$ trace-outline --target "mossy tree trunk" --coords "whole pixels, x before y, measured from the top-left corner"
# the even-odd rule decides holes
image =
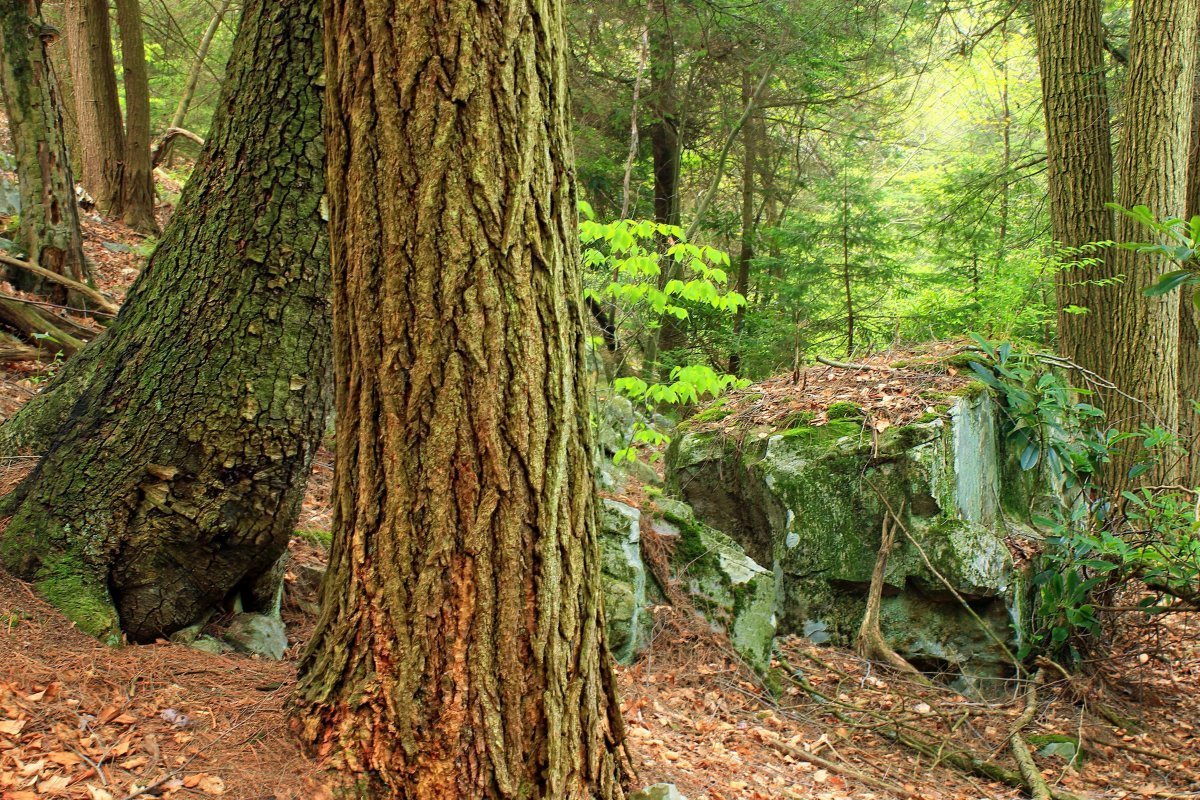
[[[30,260],[44,268],[79,281],[86,281],[89,275],[83,250],[72,176],[63,134],[61,107],[55,77],[43,35],[39,0],[0,0],[0,91],[7,109],[14,147],[21,202],[19,239]],[[69,298],[63,288],[31,282],[26,273],[11,276],[19,285],[46,293],[54,300],[65,301]]]
[[[82,628],[96,635],[114,636],[119,625],[134,640],[145,641],[191,624],[215,604],[265,573],[286,547],[302,498],[311,460],[327,417],[330,391],[328,247],[320,205],[324,187],[321,106],[322,45],[319,0],[254,0],[247,2],[211,134],[170,226],[112,327],[66,367],[48,391],[5,426],[4,444],[30,447],[43,456],[37,468],[5,501],[14,514],[0,538],[4,565],[34,583]]]
[[[334,339],[338,416],[334,540],[317,629],[302,665],[296,712],[300,738],[330,760],[352,796],[386,798],[620,798],[616,698],[604,637],[580,281],[562,0],[503,0],[488,7],[426,0],[331,0],[327,5],[329,189],[334,276]]]

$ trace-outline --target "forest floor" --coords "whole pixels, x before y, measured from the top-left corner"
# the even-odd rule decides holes
[[[136,798],[313,798],[325,796],[317,770],[288,736],[287,705],[300,653],[312,627],[315,592],[311,577],[322,564],[330,519],[331,454],[319,453],[292,551],[284,612],[291,638],[285,659],[277,663],[239,655],[215,655],[167,642],[112,650],[74,629],[27,585],[0,572],[0,800],[48,797],[129,800]],[[945,687],[922,687],[864,661],[848,651],[784,639],[770,688],[734,658],[725,643],[686,611],[661,607],[652,646],[634,665],[618,669],[636,786],[671,781],[691,800],[790,798],[1014,798],[1020,790],[980,774],[993,767],[1015,774],[1008,738],[1027,698],[1015,687],[991,703],[968,699]],[[1054,673],[1040,691],[1036,714],[1023,733],[1037,752],[1038,765],[1056,791],[1092,798],[1200,798],[1200,620],[1179,616],[1146,623],[1130,614],[1114,632],[1107,659],[1090,665],[1090,678],[1069,681]],[[814,367],[796,387],[779,380],[768,391],[793,394],[795,407],[811,410],[841,398],[865,404],[882,427],[922,412],[899,374]],[[120,297],[139,269],[141,238],[89,215],[85,220],[88,251],[99,264],[102,288]],[[22,363],[0,370],[0,419],[8,416],[38,390],[55,364]],[[952,765],[967,755],[978,762],[974,773]],[[924,754],[895,741],[898,737],[922,744]],[[738,408],[753,422],[755,408]]]

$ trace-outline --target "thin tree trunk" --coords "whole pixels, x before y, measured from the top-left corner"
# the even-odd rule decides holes
[[[337,769],[347,797],[566,800],[621,798],[615,689],[604,641],[584,328],[572,172],[562,0],[500,0],[488,7],[427,0],[330,0],[327,11],[329,186],[333,251],[338,424],[334,540],[317,629],[302,663],[296,707],[298,734]]]
[[[648,130],[651,143],[654,181],[654,217],[656,222],[676,226],[680,224],[679,188],[681,143],[677,113],[676,57],[671,8],[672,0],[650,0],[648,28],[650,90],[647,102],[654,119]],[[645,355],[645,367],[649,376],[657,375],[659,356],[661,352],[681,347],[685,341],[683,323],[669,314],[660,319],[660,327],[648,336]],[[658,285],[662,288],[670,280],[681,276],[681,267],[674,259],[664,258]]]
[[[754,179],[757,166],[757,137],[759,132],[755,120],[749,120],[743,129],[743,154],[741,220],[741,242],[735,286],[735,291],[744,297],[748,297],[751,263],[754,257],[753,240],[755,233],[755,214],[754,209],[755,187]],[[741,368],[740,337],[744,326],[746,307],[741,305],[735,313],[732,328],[734,346],[729,359],[729,373],[739,375]],[[744,106],[751,107],[754,94],[753,77],[747,69],[742,76],[742,97]]]
[[[64,0],[65,31],[70,59],[74,90],[81,165],[80,182],[96,203],[102,213],[115,215],[121,212],[124,132],[118,95],[111,38],[111,28],[107,0]]]
[[[0,0],[0,91],[7,109],[15,153],[21,203],[19,240],[29,260],[50,271],[83,282],[90,277],[84,253],[70,165],[63,136],[61,108],[54,72],[47,51],[47,43],[41,35],[40,0]],[[74,302],[65,289],[20,272],[12,277],[17,285],[43,293],[56,302]]]
[[[122,211],[125,224],[143,233],[156,234],[160,231],[154,215],[155,197],[150,149],[150,97],[139,0],[117,0],[116,4],[121,43],[126,118],[122,180]]]
[[[171,121],[169,128],[174,129],[184,128],[187,115],[208,55],[209,50],[217,32],[225,16],[234,0],[222,0],[222,1],[200,41],[195,58],[189,72],[185,87]]]
[[[1179,216],[1185,211],[1188,156],[1191,136],[1190,124],[1196,66],[1197,0],[1135,0],[1132,9],[1125,120],[1120,159],[1121,186],[1117,202],[1127,208],[1144,204],[1160,219]],[[1106,402],[1109,422],[1130,430],[1145,422],[1175,432],[1179,421],[1179,391],[1178,370],[1180,319],[1179,298],[1173,294],[1161,297],[1146,297],[1142,292],[1163,274],[1178,267],[1166,258],[1120,249],[1114,255],[1115,270],[1125,279],[1114,288],[1110,301],[1098,316],[1106,323],[1099,345],[1112,355],[1111,368],[1105,373],[1136,400],[1113,393]],[[1115,225],[1117,242],[1148,241],[1155,235],[1123,214]],[[1124,452],[1113,461],[1112,481],[1122,483],[1134,456]],[[1169,467],[1150,478],[1170,480],[1173,476]]]
[[[1076,250],[1090,243],[1113,240],[1113,217],[1106,204],[1113,199],[1113,163],[1100,0],[1033,0],[1033,13],[1037,36],[1047,142],[1050,207],[1053,236],[1060,245]],[[1107,375],[1107,356],[1097,349],[1105,322],[1105,289],[1092,281],[1113,278],[1110,252],[1106,249],[1087,255],[1101,262],[1089,267],[1072,266],[1056,273],[1059,345],[1064,355],[1093,370]],[[1077,255],[1066,255],[1069,262],[1086,257]]]
[[[312,457],[328,416],[330,364],[328,248],[320,206],[324,183],[321,107],[322,58],[320,0],[252,0],[246,7],[210,137],[170,225],[112,327],[64,368],[53,384],[0,429],[0,444],[30,448],[43,457],[35,471],[4,501],[13,518],[0,536],[0,558],[9,569],[31,581],[84,631],[113,639],[121,628],[134,641],[148,641],[194,623],[225,597],[255,585],[285,549],[301,503]]]
[[[841,245],[842,253],[841,274],[846,312],[847,356],[853,356],[855,345],[856,320],[853,294],[853,286],[851,269],[849,236],[850,232],[848,181],[845,164],[843,161],[843,187],[841,231]]]

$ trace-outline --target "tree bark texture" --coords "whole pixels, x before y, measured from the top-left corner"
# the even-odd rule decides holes
[[[122,178],[122,211],[124,224],[146,234],[156,234],[160,231],[154,215],[155,195],[151,157],[150,96],[139,0],[117,0],[116,6],[121,45],[126,116]]]
[[[40,0],[0,0],[0,90],[8,113],[15,153],[21,204],[19,240],[29,260],[49,270],[81,282],[90,277],[84,254],[70,164],[63,136],[61,107],[55,76],[41,32]],[[64,288],[45,284],[22,273],[12,276],[18,285],[47,294],[51,299],[62,303],[69,299]]]
[[[47,391],[4,426],[3,444],[32,447],[43,457],[35,471],[5,501],[14,516],[0,538],[0,556],[7,568],[32,581],[85,631],[113,638],[119,625],[132,640],[147,641],[193,623],[219,602],[264,574],[286,548],[330,403],[330,356],[328,248],[321,208],[324,180],[321,89],[323,56],[319,0],[253,0],[247,3],[211,134],[170,226],[112,327],[67,366]]]
[[[104,214],[119,214],[121,210],[124,147],[124,132],[118,95],[111,38],[111,27],[107,0],[64,0],[65,32],[68,46],[76,108],[76,117],[79,142],[80,182]]]
[[[1182,290],[1180,298],[1180,326],[1178,363],[1180,406],[1180,436],[1185,450],[1181,467],[1181,478],[1186,486],[1200,487],[1200,416],[1195,405],[1200,399],[1200,313],[1196,304],[1200,298],[1194,286]],[[1200,215],[1200,63],[1193,84],[1190,149],[1189,153],[1185,220]],[[1196,29],[1200,32],[1200,21]]]
[[[620,798],[617,702],[604,640],[586,363],[586,338],[578,257],[563,10],[560,0],[500,0],[487,6],[423,0],[331,0],[327,5],[329,191],[334,279],[334,338],[338,420],[334,539],[317,628],[301,667],[295,723],[301,738],[335,767],[349,797],[430,798]]]
[[[1112,212],[1105,205],[1113,199],[1113,162],[1100,0],[1033,0],[1046,129],[1051,222],[1055,240],[1065,248],[1077,249],[1092,242],[1105,242],[1113,240]],[[1060,349],[1066,356],[1097,372],[1105,373],[1106,359],[1094,349],[1102,328],[1107,326],[1105,288],[1092,281],[1112,279],[1111,253],[1106,248],[1094,253],[1064,256],[1070,261],[1090,257],[1101,259],[1097,265],[1064,269],[1056,274]],[[1072,306],[1087,313],[1069,313]]]
[[[1185,212],[1188,153],[1190,149],[1193,84],[1196,68],[1197,0],[1135,0],[1132,10],[1124,128],[1120,154],[1120,189],[1117,201],[1126,208],[1144,204],[1160,219],[1180,216]],[[1179,267],[1166,258],[1125,249],[1114,252],[1114,267],[1123,280],[1112,288],[1102,318],[1106,324],[1098,345],[1113,358],[1108,376],[1135,399],[1113,393],[1106,401],[1109,423],[1131,430],[1142,423],[1155,424],[1174,432],[1179,423],[1179,394],[1178,371],[1180,317],[1178,296],[1146,297],[1143,292],[1163,274]],[[1118,216],[1115,239],[1120,242],[1150,241],[1155,235],[1123,214]],[[1119,458],[1114,461],[1113,479],[1122,480],[1130,458]],[[1169,477],[1170,469],[1158,477]]]

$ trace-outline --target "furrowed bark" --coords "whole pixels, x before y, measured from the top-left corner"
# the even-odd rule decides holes
[[[120,627],[132,640],[146,641],[186,626],[267,571],[286,548],[329,406],[329,316],[328,247],[320,208],[324,185],[320,79],[323,72],[319,0],[253,0],[246,5],[212,132],[171,224],[112,327],[68,365],[49,388],[0,430],[0,444],[32,447],[44,458],[7,504],[14,515],[0,538],[0,557],[9,569],[30,580],[85,631],[114,640]]]
[[[80,182],[96,203],[102,214],[119,214],[121,209],[122,165],[124,154],[124,131],[119,104],[111,37],[111,25],[107,0],[63,0],[65,28],[76,108],[76,119],[79,142]]]
[[[150,96],[139,0],[117,0],[116,5],[121,44],[123,77],[125,92],[126,117],[122,179],[122,210],[124,224],[146,234],[159,234],[159,227],[154,216],[155,196],[150,148]]]
[[[334,275],[334,330],[338,417],[334,539],[318,625],[302,664],[295,725],[301,740],[328,760],[346,796],[365,798],[544,799],[621,798],[616,697],[604,641],[586,362],[586,336],[579,267],[561,0],[502,0],[487,7],[426,0],[333,0],[327,3],[329,188]]]
[[[1046,131],[1051,222],[1055,241],[1075,251],[1091,243],[1112,241],[1114,233],[1112,213],[1105,205],[1113,200],[1113,160],[1100,0],[1035,0],[1032,5],[1037,38]],[[1094,252],[1069,254],[1063,257],[1073,265],[1056,273],[1059,349],[1067,358],[1110,378],[1106,356],[1096,348],[1105,321],[1105,289],[1094,281],[1112,279],[1112,252],[1104,248]],[[1098,258],[1096,265],[1080,266],[1074,262]]]
[[[1195,71],[1198,5],[1197,0],[1135,0],[1132,10],[1125,124],[1120,157],[1121,186],[1117,201],[1126,208],[1145,204],[1159,220],[1184,214]],[[1129,394],[1111,394],[1105,399],[1109,422],[1128,431],[1148,423],[1176,433],[1180,419],[1178,368],[1180,327],[1179,299],[1174,293],[1159,297],[1145,297],[1144,290],[1178,265],[1164,257],[1123,249],[1114,252],[1114,267],[1123,280],[1112,289],[1098,346],[1111,355],[1111,368],[1104,373]],[[1152,241],[1156,235],[1124,215],[1118,215],[1115,238],[1122,243]],[[1129,485],[1128,470],[1138,456],[1126,450],[1115,454],[1108,480],[1119,486]],[[1167,484],[1177,479],[1175,465],[1165,465],[1146,474],[1145,480]]]

